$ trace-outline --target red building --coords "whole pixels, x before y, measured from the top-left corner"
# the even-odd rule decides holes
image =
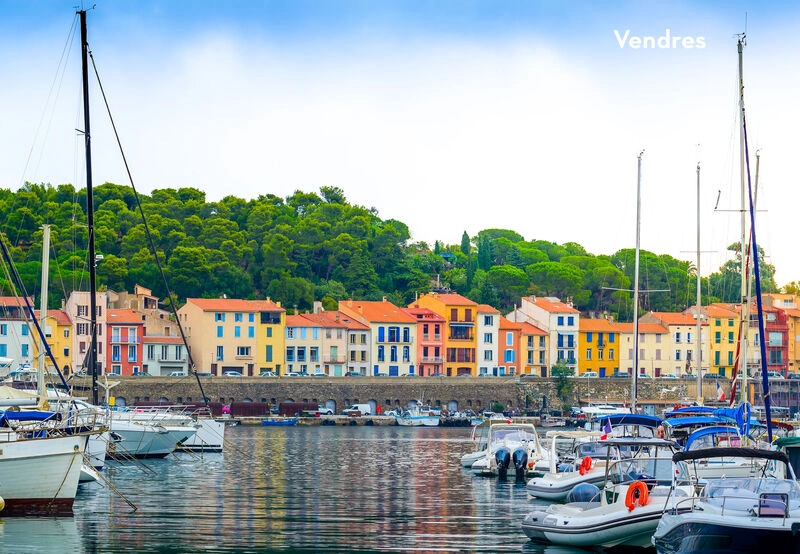
[[[132,375],[142,372],[143,350],[143,337],[145,333],[144,323],[140,314],[128,309],[112,309],[107,312],[107,331],[106,338],[110,372],[122,375]]]
[[[782,376],[786,377],[788,372],[789,350],[788,340],[789,332],[788,318],[784,311],[773,307],[763,306],[766,353],[767,371],[778,371]]]

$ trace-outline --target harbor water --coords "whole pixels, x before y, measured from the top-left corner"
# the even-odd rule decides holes
[[[110,462],[103,473],[111,484],[136,507],[135,511],[108,486],[82,484],[72,518],[0,518],[0,548],[3,552],[90,553],[133,552],[309,552],[512,552],[562,554],[584,551],[532,544],[520,529],[521,519],[538,504],[527,496],[524,482],[475,477],[459,466],[460,456],[472,449],[469,428],[423,428],[384,426],[312,426],[282,427],[240,426],[228,428],[224,452],[209,454],[178,453],[164,459],[122,463]],[[19,478],[35,479],[35,467],[28,475]]]

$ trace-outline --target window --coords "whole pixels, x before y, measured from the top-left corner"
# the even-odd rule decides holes
[[[778,332],[769,332],[769,346],[778,347],[782,346],[783,341],[782,340],[782,333]]]
[[[254,326],[248,326],[247,331],[248,338],[254,338],[255,334],[255,330]]]
[[[592,350],[591,348],[587,348],[586,350],[586,354],[585,358],[587,361],[591,361],[592,359]]]
[[[567,325],[570,326],[574,326],[574,316],[568,316],[567,319]]]
[[[21,354],[22,356],[27,358],[29,355],[29,345],[27,344],[22,344],[21,347]]]
[[[222,346],[217,346],[216,353],[216,361],[220,361],[224,359],[224,347]]]
[[[686,342],[688,343],[692,343],[692,336],[691,332],[687,332],[686,335]]]
[[[175,360],[179,360],[178,361],[183,359],[183,346],[181,345],[176,345],[175,350]]]
[[[410,328],[408,327],[404,327],[403,330],[403,342],[407,343],[411,342],[410,333]]]
[[[403,346],[402,359],[402,361],[407,363],[410,362],[410,347],[408,346]]]
[[[148,361],[149,360],[154,360],[155,358],[155,345],[148,345],[147,348],[146,353]]]
[[[489,315],[485,315],[484,318],[484,325],[488,326],[492,326],[493,324],[493,316]]]
[[[676,361],[680,361],[682,352],[681,350],[676,350],[675,353],[675,359]]]
[[[514,339],[513,332],[507,332],[506,335],[506,343],[509,347],[514,345]]]
[[[451,308],[451,315],[450,317],[451,321],[458,321],[458,312],[457,308]]]
[[[564,317],[562,316],[557,316],[557,325],[559,326],[563,326],[564,324]]]
[[[249,313],[248,316],[248,322],[250,323],[254,323],[255,321],[255,314],[253,313]]]
[[[586,335],[586,341],[587,343],[591,343],[593,340],[593,333],[591,332],[587,332]]]
[[[727,354],[728,361],[727,364],[728,365],[732,366],[733,364],[733,354],[735,354],[731,351],[730,350]]]
[[[315,363],[320,361],[319,356],[319,347],[310,347],[309,349],[309,353],[310,357],[309,361]],[[335,359],[335,356],[331,356],[331,357]],[[333,346],[332,349],[334,348]]]
[[[734,342],[734,332],[729,332],[728,335],[728,342],[729,344],[733,344]]]
[[[111,354],[112,362],[121,362],[121,357],[120,346],[118,345],[112,345],[112,349]]]
[[[294,362],[295,360],[295,347],[287,347],[286,350],[286,361],[289,362]]]
[[[78,323],[76,326],[76,330],[78,335],[88,335],[89,333],[89,324],[87,323]]]
[[[608,351],[608,358],[611,362],[612,361],[615,359],[615,353],[613,348],[609,348]]]
[[[491,350],[485,350],[484,353],[483,360],[486,361],[492,361],[493,356]]]
[[[217,322],[225,322],[225,315],[227,314],[218,312],[216,314],[215,312],[214,321]]]
[[[660,344],[662,341],[662,335],[660,334],[656,334],[656,343]]]
[[[397,362],[398,360],[398,351],[397,346],[393,345],[390,348],[390,361],[393,362]]]
[[[716,333],[715,331],[715,342],[716,344],[720,344],[721,342],[721,332],[717,331]]]
[[[70,330],[67,328],[66,327],[63,331],[63,334],[64,338],[69,338],[70,334]]]
[[[400,331],[399,327],[394,327],[394,326],[388,328],[388,342],[399,342],[400,335]]]
[[[504,362],[507,363],[514,363],[515,361],[515,351],[512,349],[506,349],[504,352]]]
[[[26,324],[21,327],[21,335],[24,336],[28,336],[29,332],[28,331],[28,325]]]
[[[379,345],[377,351],[378,362],[384,362],[385,360],[385,348],[383,345]]]
[[[302,363],[307,361],[306,354],[306,347],[297,347],[297,361]]]
[[[655,354],[655,359],[657,360],[661,360],[661,353],[662,353],[661,349],[656,349]]]
[[[242,322],[243,320],[243,314],[241,313],[235,313],[234,316],[234,322]]]
[[[238,346],[237,349],[237,353],[236,355],[240,357],[249,357],[250,355],[250,347],[248,346]]]
[[[222,338],[223,336],[223,326],[219,325],[221,326],[217,326],[217,333],[216,333],[218,338]]]
[[[7,331],[7,324],[0,324],[0,335],[5,336],[7,336],[8,332]]]
[[[492,344],[493,342],[493,337],[492,333],[485,333],[484,336],[483,342],[486,344]]]
[[[77,308],[77,316],[80,317],[88,317],[88,311],[89,309],[87,305],[78,305]]]
[[[241,327],[237,325],[238,326],[234,326],[234,337],[237,338],[241,337]]]
[[[287,327],[286,330],[286,338],[291,339],[295,338],[296,333],[296,329],[293,327]]]
[[[266,336],[267,338],[271,338],[272,336],[272,331],[273,331],[271,327],[267,327],[266,330]]]
[[[272,362],[273,360],[273,349],[272,345],[266,345],[265,355],[266,361],[267,362]]]
[[[714,365],[719,366],[720,362],[720,351],[715,351],[714,356]]]
[[[677,344],[681,343],[681,334],[680,332],[676,332],[674,336],[675,336],[675,343]]]
[[[129,345],[128,348],[128,361],[131,362],[135,362],[138,360],[137,351],[137,347],[134,345]]]
[[[598,348],[598,360],[604,360],[604,349],[602,348]]]

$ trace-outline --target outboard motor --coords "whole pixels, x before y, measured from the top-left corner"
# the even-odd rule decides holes
[[[511,454],[508,448],[502,447],[497,450],[495,454],[495,460],[497,465],[499,477],[501,479],[506,479],[508,471],[511,461]]]
[[[528,454],[526,449],[520,447],[515,450],[512,455],[512,459],[516,470],[516,477],[517,481],[521,481],[525,479],[526,472],[526,468],[528,463]]]
[[[572,488],[567,495],[566,500],[567,503],[578,502],[591,502],[598,501],[600,497],[600,490],[596,485],[589,483],[581,483]]]

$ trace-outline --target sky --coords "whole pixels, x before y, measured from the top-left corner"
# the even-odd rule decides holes
[[[341,187],[349,203],[376,209],[381,218],[406,222],[414,241],[460,244],[461,236],[490,228],[511,229],[529,240],[577,243],[596,256],[636,246],[638,198],[640,248],[696,263],[699,228],[701,274],[710,274],[733,256],[726,248],[741,237],[741,191],[737,35],[747,33],[743,55],[744,93],[752,183],[759,151],[756,234],[780,285],[800,279],[793,224],[800,198],[795,166],[800,92],[800,4],[789,2],[717,1],[689,2],[494,0],[338,0],[318,1],[96,0],[88,11],[89,44],[138,192],[190,186],[205,191],[207,201],[320,191],[321,186]],[[5,106],[0,137],[0,188],[16,190],[26,182],[85,185],[81,103],[79,34],[74,33],[76,0],[0,1],[0,105]],[[91,88],[93,183],[130,184],[94,77]]]

